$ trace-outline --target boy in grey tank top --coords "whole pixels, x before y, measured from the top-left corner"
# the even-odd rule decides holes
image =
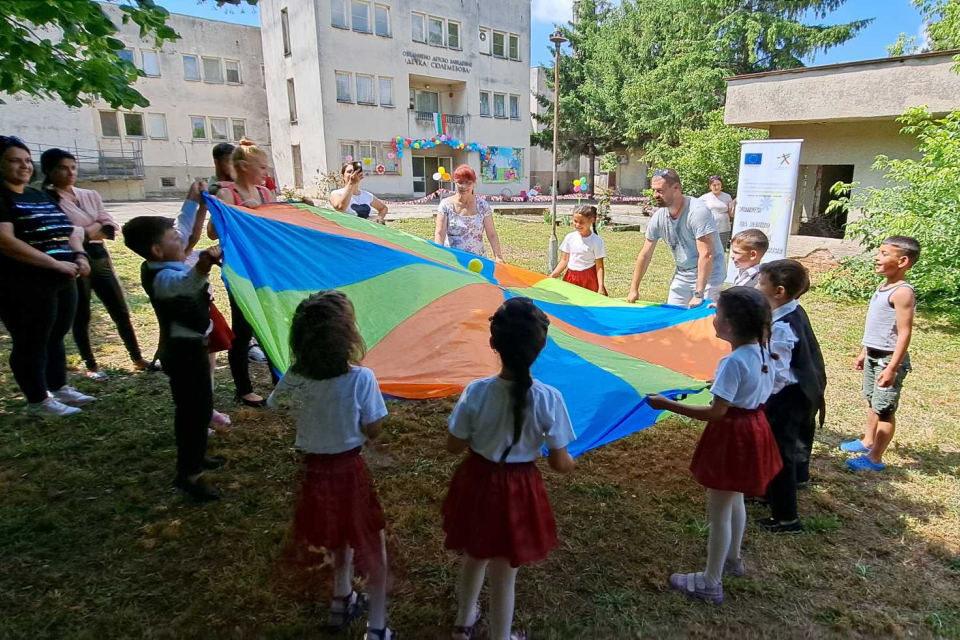
[[[882,461],[883,454],[893,437],[896,425],[895,415],[900,398],[903,380],[911,368],[908,352],[912,332],[916,300],[913,288],[906,280],[906,272],[915,265],[920,253],[920,245],[914,238],[903,236],[890,236],[879,246],[875,260],[875,271],[887,279],[874,294],[870,302],[862,344],[863,348],[856,362],[857,369],[863,371],[863,393],[867,403],[867,425],[863,439],[845,442],[840,445],[841,450],[859,455],[846,461],[847,466],[854,471],[882,471],[885,467]]]

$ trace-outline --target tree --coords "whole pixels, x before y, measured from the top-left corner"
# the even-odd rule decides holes
[[[926,34],[926,46],[922,48],[916,45],[916,37],[907,37],[906,33],[901,33],[895,43],[887,47],[888,53],[892,56],[907,55],[929,51],[940,51],[960,48],[960,0],[911,0],[912,5],[920,12],[923,21]],[[956,61],[960,64],[960,56],[957,56]]]
[[[869,24],[870,20],[859,20],[839,25],[805,24],[801,19],[809,13],[821,19],[843,4],[844,0],[625,0],[606,22],[596,55],[600,83],[610,88],[606,112],[617,115],[617,129],[627,145],[638,146],[653,138],[675,145],[681,128],[698,128],[703,125],[705,116],[722,106],[725,90],[724,78],[735,75],[801,67],[804,59],[847,41]]]
[[[649,147],[644,159],[650,167],[675,169],[681,177],[684,192],[690,195],[698,196],[709,190],[709,175],[720,175],[728,191],[737,184],[740,160],[740,141],[751,139],[766,139],[769,135],[767,131],[726,126],[723,122],[723,110],[717,109],[704,117],[704,127],[699,129],[684,127],[678,133],[680,144],[676,146],[661,141]]]
[[[620,140],[617,130],[617,118],[606,110],[609,99],[610,85],[600,82],[596,67],[596,50],[603,36],[604,23],[613,10],[605,0],[579,0],[574,2],[573,19],[569,25],[557,28],[568,39],[571,53],[560,55],[560,87],[558,156],[565,158],[588,156],[590,168],[589,189],[592,197],[595,181],[593,173],[596,157],[610,151]],[[545,108],[545,114],[533,116],[545,129],[531,134],[531,143],[546,149],[553,149],[553,100],[546,95],[537,95],[538,103]],[[547,69],[547,86],[554,91],[554,68]]]
[[[3,0],[0,4],[0,90],[11,94],[20,92],[43,98],[58,99],[70,106],[79,106],[82,102],[100,98],[115,108],[148,107],[148,101],[130,85],[144,73],[118,55],[124,44],[113,36],[118,30],[97,3],[90,0]],[[121,5],[124,25],[131,21],[140,26],[140,37],[153,37],[158,48],[166,41],[178,39],[176,32],[165,24],[170,13],[150,0],[134,0]]]

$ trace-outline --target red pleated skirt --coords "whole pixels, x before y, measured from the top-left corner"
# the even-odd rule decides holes
[[[226,320],[216,306],[211,301],[210,313],[211,321],[213,325],[209,338],[208,353],[215,353],[230,350],[234,338],[234,334]]]
[[[592,266],[584,271],[575,271],[567,268],[562,281],[570,283],[595,292],[599,292],[599,282],[597,274],[596,266]]]
[[[534,462],[501,464],[493,462],[472,451],[469,456],[458,468],[453,476],[441,509],[446,548],[467,554],[478,559],[507,558],[513,567],[540,561],[559,545],[554,517],[540,472]]]
[[[291,549],[293,558],[303,564],[323,564],[326,554],[350,545],[354,550],[354,563],[358,572],[363,573],[379,562],[383,551],[381,534],[386,525],[384,514],[359,447],[346,452],[328,455],[307,454],[299,479],[299,493],[295,504]]]
[[[760,496],[765,495],[768,484],[783,467],[776,442],[762,408],[750,410],[731,407],[723,418],[708,422],[699,441],[690,466],[691,471],[699,483],[708,488],[719,490],[741,492],[749,496]]]

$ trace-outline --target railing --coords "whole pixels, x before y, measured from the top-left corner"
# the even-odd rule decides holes
[[[74,155],[77,161],[78,169],[78,179],[83,180],[130,178],[143,178],[145,174],[144,167],[142,145],[140,141],[131,140],[126,143],[119,143],[114,147],[93,149],[64,145],[44,145],[36,143],[27,143],[35,160],[38,161],[41,154],[49,148],[60,148]]]
[[[412,116],[410,126],[410,133],[411,137],[430,137],[437,135],[436,124],[436,112],[412,110]],[[442,114],[446,122],[446,130],[447,134],[454,138],[462,140],[467,138],[467,123],[468,117],[464,115],[446,114]]]

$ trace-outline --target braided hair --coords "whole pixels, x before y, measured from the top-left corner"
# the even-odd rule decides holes
[[[500,356],[504,367],[513,375],[513,379],[510,392],[514,419],[514,430],[512,442],[500,457],[500,464],[504,463],[513,447],[519,442],[522,432],[528,393],[533,383],[530,373],[530,368],[545,345],[549,323],[547,316],[528,298],[519,297],[507,300],[495,313],[491,319],[491,344]]]
[[[590,205],[580,205],[573,210],[573,215],[580,215],[586,218],[591,218],[593,221],[591,225],[592,231],[594,234],[598,234],[597,228],[598,210],[596,206]]]
[[[363,357],[365,346],[356,324],[354,308],[346,294],[337,290],[326,290],[314,294],[300,303],[295,312],[290,332],[291,370],[310,379],[319,380],[334,378],[349,372],[351,364],[357,364]]]
[[[761,293],[754,288],[738,286],[722,291],[719,296],[717,303],[718,311],[723,313],[737,338],[748,341],[756,340],[761,349],[762,371],[767,374],[768,368],[764,353],[769,351],[769,341],[771,333],[772,319],[772,313],[769,304]],[[770,354],[771,359],[778,359],[777,354]]]

